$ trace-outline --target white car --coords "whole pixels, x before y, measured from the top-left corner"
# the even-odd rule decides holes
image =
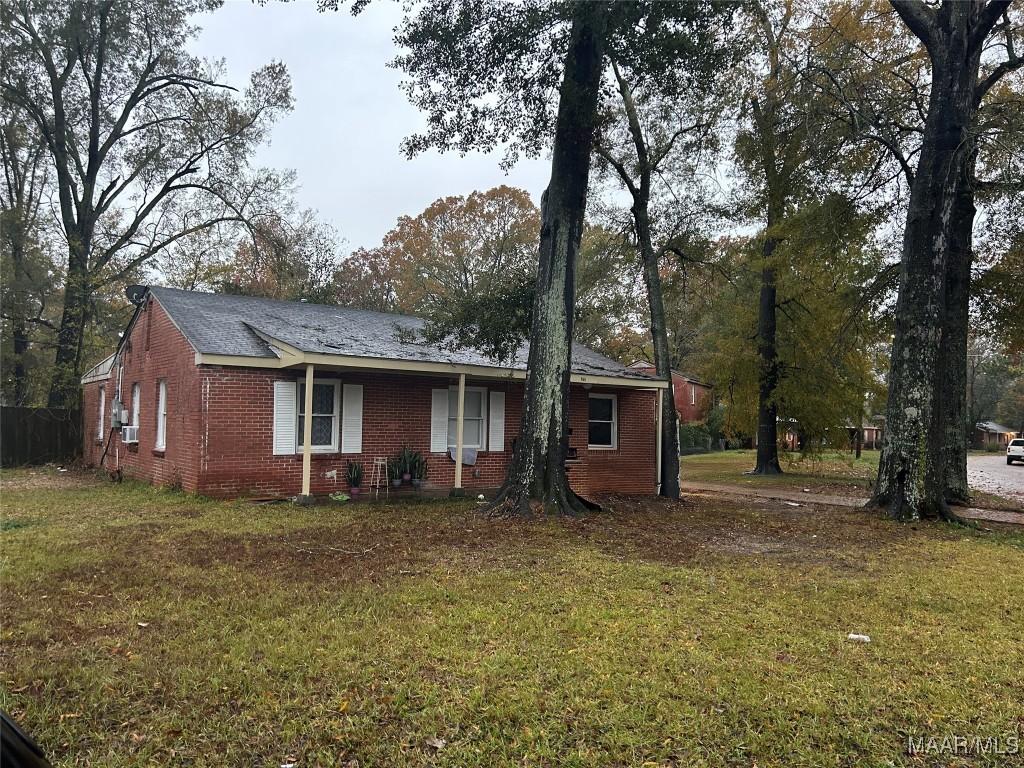
[[[1013,439],[1007,444],[1006,462],[1009,465],[1018,460],[1024,463],[1024,439]]]

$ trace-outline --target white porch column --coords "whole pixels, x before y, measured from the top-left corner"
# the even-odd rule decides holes
[[[311,478],[311,442],[314,370],[313,364],[307,364],[305,374],[303,437],[302,489],[302,495],[306,497],[310,496]]]
[[[661,471],[661,465],[663,446],[662,432],[663,420],[663,410],[664,391],[660,387],[657,391],[656,442],[656,466],[655,470],[656,492],[660,495],[662,482]]]
[[[457,426],[456,443],[455,476],[455,488],[462,489],[462,464],[464,437],[464,412],[465,390],[465,374],[460,374],[459,379],[457,403]]]

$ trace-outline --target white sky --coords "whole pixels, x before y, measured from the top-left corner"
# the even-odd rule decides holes
[[[386,66],[396,53],[391,32],[402,16],[398,2],[374,2],[355,19],[346,10],[319,14],[311,0],[260,6],[246,0],[228,0],[221,9],[196,19],[203,30],[191,47],[195,54],[213,59],[226,58],[229,83],[244,88],[252,71],[272,60],[283,60],[291,74],[295,108],[273,127],[271,144],[262,148],[256,160],[259,165],[297,170],[299,186],[298,205],[318,210],[322,219],[334,225],[351,248],[376,246],[401,214],[416,215],[438,197],[486,189],[504,183],[525,188],[537,203],[548,179],[550,167],[547,159],[523,160],[507,175],[499,168],[500,154],[467,156],[428,154],[407,161],[398,150],[402,138],[423,126],[423,118],[398,89],[402,74]]]

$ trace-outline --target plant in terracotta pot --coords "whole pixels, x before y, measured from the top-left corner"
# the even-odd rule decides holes
[[[347,464],[347,480],[350,487],[350,494],[354,500],[358,498],[361,491],[361,487],[364,473],[364,468],[362,463],[357,461],[349,461]]]
[[[403,446],[399,454],[399,461],[401,473],[401,477],[403,481],[408,482],[412,476],[412,458],[415,452],[411,450],[408,446]]]
[[[388,458],[387,465],[388,477],[392,487],[397,488],[402,484],[401,473],[402,475],[400,460],[398,456]]]
[[[411,476],[411,482],[414,487],[419,488],[424,480],[426,471],[426,460],[422,453],[417,451],[413,453],[410,464]]]

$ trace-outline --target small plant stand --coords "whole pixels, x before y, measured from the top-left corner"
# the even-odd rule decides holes
[[[386,498],[389,498],[389,481],[387,469],[387,457],[377,456],[374,460],[371,474],[370,485],[373,489],[374,493],[374,498],[379,498],[379,492],[382,486],[384,488]]]

